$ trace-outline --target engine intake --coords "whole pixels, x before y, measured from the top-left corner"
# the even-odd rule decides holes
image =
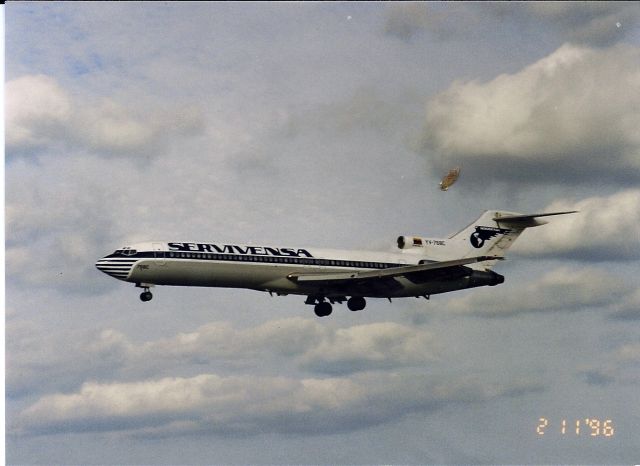
[[[425,246],[425,243],[423,239],[419,237],[409,236],[399,236],[397,239],[397,244],[399,249],[404,249],[421,248]]]

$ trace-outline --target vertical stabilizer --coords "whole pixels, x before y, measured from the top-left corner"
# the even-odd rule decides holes
[[[504,257],[507,251],[526,228],[542,225],[548,222],[538,219],[541,217],[566,214],[576,212],[561,212],[541,214],[527,215],[503,211],[490,210],[483,213],[479,218],[462,230],[454,234],[447,240],[448,252],[451,256],[463,258],[477,256],[495,256],[500,258]],[[497,261],[491,261],[478,264],[478,268],[491,268]]]

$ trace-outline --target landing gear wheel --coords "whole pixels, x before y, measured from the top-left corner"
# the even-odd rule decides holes
[[[352,297],[347,301],[347,305],[350,311],[359,311],[365,308],[366,304],[366,300],[362,297]]]
[[[328,316],[332,313],[332,307],[330,303],[326,302],[321,302],[317,304],[316,304],[314,308],[314,310],[315,314],[319,317],[323,317]]]
[[[141,292],[140,297],[141,301],[146,302],[151,300],[153,296],[151,292],[150,291],[146,291],[142,293]]]

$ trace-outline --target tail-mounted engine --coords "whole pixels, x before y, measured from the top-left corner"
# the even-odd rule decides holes
[[[403,250],[408,249],[417,248],[421,248],[425,247],[425,242],[423,238],[410,236],[399,236],[397,239],[398,248]]]
[[[431,238],[427,238],[414,236],[399,236],[397,239],[397,244],[399,249],[406,250],[424,248],[428,248],[433,246],[437,247],[446,246],[446,239]],[[422,252],[427,252],[423,250]]]
[[[447,240],[439,238],[429,238],[414,236],[399,236],[397,239],[397,246],[404,253],[413,254],[434,260],[445,260],[454,258],[458,258],[461,256],[453,257],[449,248],[447,248]]]

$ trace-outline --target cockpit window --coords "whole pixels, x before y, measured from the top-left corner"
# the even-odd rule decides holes
[[[118,249],[120,250],[116,250],[114,254],[118,255],[127,256],[132,256],[136,254],[137,252],[137,250],[133,249]]]

